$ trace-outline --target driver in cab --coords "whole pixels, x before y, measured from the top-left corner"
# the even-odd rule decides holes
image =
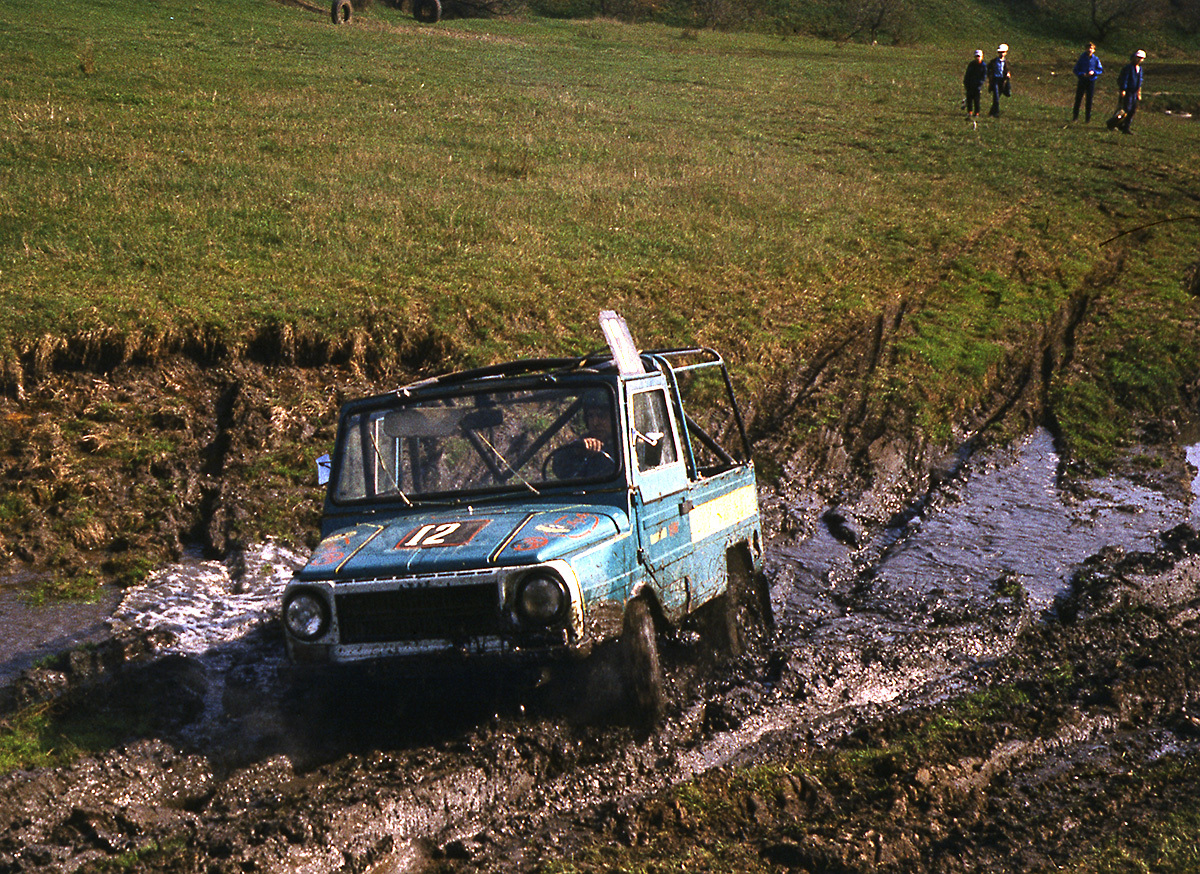
[[[584,397],[583,408],[584,435],[556,451],[553,466],[554,475],[558,479],[586,479],[608,475],[616,470],[616,444],[612,420],[611,406],[603,395],[589,395]]]

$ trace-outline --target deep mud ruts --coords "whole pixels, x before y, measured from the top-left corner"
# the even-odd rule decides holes
[[[1111,545],[1071,568],[1017,559],[997,518],[984,529],[994,545],[970,561],[1013,566],[966,581],[958,571],[936,574],[946,532],[995,499],[988,483],[1039,464],[1034,456],[980,458],[965,478],[947,486],[900,530],[867,531],[845,507],[836,514],[766,501],[774,535],[769,561],[780,628],[769,645],[736,661],[714,665],[695,639],[685,634],[664,644],[672,692],[669,719],[655,734],[640,733],[610,714],[585,712],[568,681],[536,687],[458,672],[423,682],[374,670],[314,679],[287,665],[271,605],[299,554],[268,544],[227,563],[192,556],[124,594],[109,642],[65,655],[5,688],[7,714],[43,707],[67,733],[85,725],[113,730],[112,741],[66,766],[15,772],[0,779],[0,872],[101,871],[120,861],[144,872],[534,870],[550,863],[603,872],[691,859],[718,870],[873,871],[1050,871],[1109,840],[1146,841],[1137,825],[1193,809],[1200,745],[1200,539],[1185,519],[1193,510],[1138,487],[1098,483],[1090,498],[1065,498],[1064,513],[1093,532],[1112,518]],[[788,534],[777,520],[804,512],[810,535]]]

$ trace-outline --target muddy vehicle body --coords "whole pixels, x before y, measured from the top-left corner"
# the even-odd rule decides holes
[[[656,633],[696,620],[717,647],[739,648],[744,625],[770,623],[770,605],[761,571],[763,547],[753,461],[725,363],[713,349],[697,348],[637,352],[620,317],[613,314],[619,340],[605,353],[574,359],[526,360],[438,377],[344,405],[332,459],[319,546],[284,592],[282,608],[289,655],[298,665],[343,664],[375,660],[486,659],[541,664],[588,654],[599,641],[614,641],[632,703],[652,714],[662,705]]]

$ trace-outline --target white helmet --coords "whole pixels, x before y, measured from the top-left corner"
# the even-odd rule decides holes
[[[998,47],[997,52],[1006,52],[1009,50],[1009,46],[1005,43],[1001,43]]]

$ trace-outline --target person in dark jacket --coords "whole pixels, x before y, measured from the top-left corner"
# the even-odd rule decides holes
[[[1003,43],[997,47],[997,55],[988,63],[988,73],[989,87],[992,97],[992,105],[989,115],[998,118],[1000,114],[999,106],[1001,93],[1008,94],[1010,89],[1011,71],[1007,59],[1008,45]]]
[[[963,81],[965,92],[965,105],[968,116],[979,116],[981,92],[988,75],[987,66],[983,59],[983,50],[977,49],[974,53],[973,59],[967,66]]]
[[[1125,110],[1125,116],[1117,126],[1124,134],[1130,134],[1130,124],[1140,102],[1143,79],[1142,65],[1147,53],[1138,49],[1131,57],[1130,62],[1123,67],[1118,78],[1118,85],[1121,108]]]
[[[1085,123],[1090,122],[1096,81],[1103,72],[1103,67],[1101,61],[1095,54],[1096,48],[1094,43],[1089,43],[1085,52],[1081,54],[1074,67],[1074,73],[1077,77],[1077,85],[1073,113],[1073,121],[1078,120],[1081,103],[1086,96]]]

